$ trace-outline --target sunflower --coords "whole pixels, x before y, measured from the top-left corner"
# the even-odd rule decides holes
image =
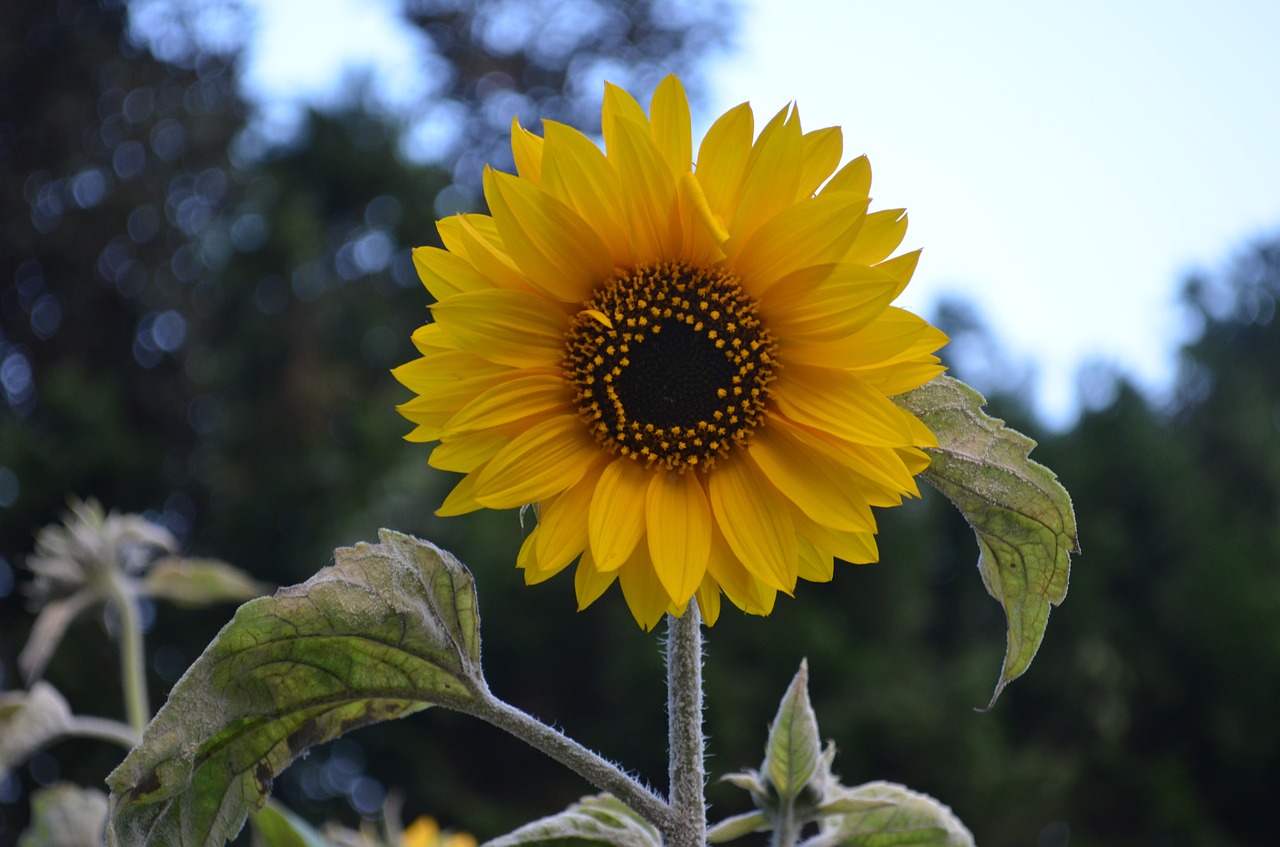
[[[871,172],[865,156],[843,165],[840,128],[803,132],[797,109],[785,107],[756,135],[750,105],[734,107],[713,123],[694,156],[688,100],[673,75],[657,86],[648,113],[624,90],[607,84],[603,102],[604,151],[574,128],[545,120],[542,138],[513,123],[512,144],[518,176],[486,169],[483,186],[491,215],[460,214],[437,223],[444,248],[418,247],[413,258],[434,303],[431,321],[412,335],[421,356],[393,371],[417,396],[398,408],[416,426],[408,440],[439,443],[429,457],[432,467],[465,474],[437,512],[440,516],[537,504],[538,523],[524,540],[517,562],[529,584],[544,581],[576,562],[577,604],[584,609],[617,580],[637,623],[649,630],[668,612],[680,615],[695,595],[708,623],[719,616],[721,594],[749,614],[769,614],[778,592],[792,593],[798,579],[829,581],[835,558],[860,564],[878,559],[872,506],[890,507],[919,492],[913,479],[929,462],[921,448],[937,444],[927,427],[887,398],[922,385],[943,370],[935,353],[947,337],[922,319],[891,304],[913,276],[919,251],[892,257],[906,231],[904,210],[868,212]]]

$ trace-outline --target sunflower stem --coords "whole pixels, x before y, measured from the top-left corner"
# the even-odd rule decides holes
[[[667,659],[670,778],[669,803],[674,813],[674,827],[663,831],[666,847],[705,847],[706,824],[703,716],[701,620],[696,599],[691,598],[684,614],[678,617],[668,615]]]
[[[465,711],[513,735],[562,764],[598,788],[615,796],[664,834],[675,826],[673,811],[662,799],[616,765],[554,728],[494,696],[485,686],[480,693],[481,697]]]
[[[116,611],[120,626],[121,674],[126,713],[129,725],[140,736],[151,718],[144,653],[144,641],[136,588],[123,574],[111,572],[101,585],[107,601]]]

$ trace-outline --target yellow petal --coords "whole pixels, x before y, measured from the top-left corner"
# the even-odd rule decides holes
[[[532,292],[497,289],[462,293],[433,305],[431,310],[443,332],[458,344],[493,362],[506,365],[530,367],[560,367],[564,357],[564,333],[568,326],[568,317],[548,299]]]
[[[519,290],[528,290],[529,286],[509,255],[503,249],[494,229],[491,234],[486,230],[494,225],[491,217],[482,215],[456,215],[437,222],[437,229],[447,249],[452,253],[463,258],[475,267],[476,271],[496,287]]]
[[[691,119],[688,101],[683,87],[675,75],[668,75],[656,88],[651,103],[650,112],[651,134],[659,150],[675,176],[690,172],[692,165]]]
[[[910,354],[924,355],[918,351],[931,347],[935,350],[946,342],[946,336],[915,315],[897,307],[890,306],[875,320],[843,342],[861,367],[871,367],[884,362],[895,361]]]
[[[595,566],[589,547],[583,553],[579,560],[575,573],[575,590],[578,603],[578,611],[582,611],[597,599],[612,585],[618,574],[617,569],[601,572]]]
[[[762,314],[766,315],[769,328],[784,345],[794,342],[830,342],[848,338],[862,329],[882,314],[898,293],[899,284],[897,280],[877,269],[851,264],[838,264],[833,266],[808,268],[788,276],[770,290],[761,301]],[[808,284],[811,275],[825,271],[824,278],[816,285]]]
[[[852,160],[839,170],[823,188],[823,193],[841,191],[855,193],[865,197],[869,195],[872,178],[872,172],[867,156],[863,155]]]
[[[938,358],[930,356],[928,360],[916,361],[895,361],[875,367],[857,369],[857,374],[878,391],[886,396],[893,397],[922,386],[946,371],[946,367],[940,364]]]
[[[479,510],[485,507],[475,500],[473,496],[481,471],[473,471],[462,478],[446,497],[444,501],[436,511],[436,515],[442,517],[457,516]]]
[[[592,497],[608,458],[603,452],[586,471],[579,482],[556,497],[544,502],[539,522],[540,535],[535,548],[537,560],[544,565],[570,562],[588,546],[587,520]]]
[[[589,139],[573,128],[550,121],[544,121],[547,141],[543,160],[543,187],[576,210],[583,220],[593,227],[608,247],[615,265],[628,266],[634,263],[619,176],[601,150]]]
[[[648,129],[648,119],[638,101],[629,93],[620,87],[605,81],[605,92],[602,105],[602,124],[607,148],[612,145],[611,132],[611,126],[614,118],[622,118],[641,125]]]
[[[911,431],[906,419],[911,416],[848,371],[797,365],[790,365],[781,371],[771,387],[778,411],[792,421],[858,443],[882,446],[905,446],[911,444]]]
[[[683,260],[695,266],[708,267],[719,263],[725,256],[722,246],[727,239],[727,233],[711,211],[700,185],[692,174],[686,173],[680,177],[678,184],[679,213],[683,229]]]
[[[646,631],[650,631],[661,621],[672,601],[657,576],[647,550],[643,545],[638,545],[618,571],[619,582],[628,606],[638,624]]]
[[[609,250],[594,230],[570,207],[528,182],[504,173],[487,169],[485,176],[485,192],[500,234],[513,260],[524,276],[540,290],[564,302],[580,303],[598,283],[612,275],[613,265]]]
[[[753,114],[749,104],[743,103],[727,112],[715,121],[705,135],[699,149],[696,174],[711,210],[721,217],[721,223],[725,224],[734,205],[750,153],[754,126]]]
[[[908,218],[905,210],[900,209],[878,211],[868,214],[856,241],[845,258],[846,261],[862,264],[872,265],[882,262],[901,244],[908,227]]]
[[[683,474],[657,470],[652,475],[646,494],[645,519],[650,556],[659,579],[670,598],[678,604],[686,603],[701,583],[705,574],[711,541],[711,516],[699,475],[693,472]]]
[[[842,131],[840,127],[830,127],[803,134],[803,160],[799,182],[795,199],[799,200],[811,196],[832,173],[841,158],[843,146]]]
[[[640,262],[676,258],[679,254],[682,232],[678,214],[675,177],[663,159],[645,125],[620,117],[614,117],[611,133],[607,137],[607,156],[619,174],[623,195],[626,199],[630,234],[636,260]]]
[[[703,621],[709,627],[714,625],[720,616],[721,608],[721,592],[719,586],[710,574],[706,574],[696,593],[696,598]]]
[[[814,521],[837,530],[848,531],[875,531],[875,524],[865,494],[857,478],[781,428],[762,427],[755,432],[745,453],[768,481]]]
[[[731,237],[743,242],[763,223],[794,202],[799,185],[802,148],[801,130],[798,119],[788,120],[789,108],[781,111],[765,126],[752,148],[744,172],[734,209],[727,223]]]
[[[622,565],[637,545],[645,530],[645,494],[649,481],[649,472],[635,460],[623,457],[616,459],[603,471],[592,498],[588,516],[588,529],[590,545],[597,568],[602,571],[614,570]]]
[[[834,577],[834,564],[832,554],[818,548],[809,537],[798,533],[798,578],[813,582],[828,582]]]
[[[796,577],[796,540],[787,502],[777,490],[759,475],[754,466],[744,457],[730,456],[728,460],[719,463],[709,475],[708,482],[709,501],[718,526],[730,548],[750,573],[776,589],[789,593],[793,590]]]
[[[878,552],[875,535],[871,533],[839,532],[812,522],[802,514],[794,514],[798,536],[808,539],[815,549],[828,558],[828,562],[823,564],[822,569],[828,568],[830,556],[834,555],[843,561],[855,564],[868,564],[878,561]],[[812,581],[828,581],[830,576],[823,578],[820,570],[817,579],[803,577]]]
[[[439,248],[427,246],[414,248],[412,252],[414,263],[420,278],[429,292],[437,300],[465,291],[489,288],[494,285],[482,275],[466,260]]]
[[[429,466],[442,470],[469,473],[487,462],[512,440],[511,436],[494,433],[478,433],[441,443],[433,449],[428,462]]]
[[[576,484],[600,449],[575,415],[563,415],[532,426],[515,438],[480,471],[480,477],[473,494],[474,500],[489,508],[509,508],[540,501]]]
[[[442,436],[446,438],[473,430],[491,430],[521,419],[547,417],[572,411],[572,391],[559,373],[537,373],[506,380],[481,393],[454,415],[444,426]]]
[[[767,416],[767,426],[780,431],[818,456],[820,460],[841,473],[855,477],[862,496],[872,506],[898,506],[903,495],[918,497],[919,493],[913,473],[909,471],[895,448],[873,447],[854,443],[826,433],[807,430],[792,423],[778,415]],[[859,529],[874,532],[874,520],[870,525]]]
[[[836,262],[848,252],[861,226],[866,204],[864,199],[844,192],[807,200],[784,209],[756,229],[746,238],[732,237],[724,246],[729,266],[737,272],[747,293],[757,299],[782,278],[806,267]]]
[[[714,579],[733,604],[749,614],[766,615],[772,610],[777,590],[768,586],[749,572],[728,545],[718,527],[713,525],[712,542],[708,560],[708,577]]]
[[[512,118],[511,142],[514,159],[519,177],[539,186],[542,180],[543,150],[545,140],[519,125],[518,118]]]

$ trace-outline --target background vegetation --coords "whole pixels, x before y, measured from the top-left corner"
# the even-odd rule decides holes
[[[354,88],[340,112],[311,115],[304,132],[284,146],[266,146],[236,81],[240,41],[206,42],[200,2],[173,5],[161,39],[126,35],[127,8],[113,1],[61,0],[0,8],[0,670],[0,688],[21,687],[14,661],[31,624],[20,595],[34,529],[58,517],[69,493],[145,513],[177,533],[190,553],[222,557],[276,584],[300,582],[331,559],[331,552],[388,526],[436,540],[475,569],[481,597],[487,674],[498,693],[663,785],[666,740],[659,649],[614,596],[577,615],[566,579],[526,589],[512,566],[522,531],[515,512],[437,520],[431,513],[453,480],[426,467],[427,450],[399,440],[406,427],[392,407],[408,397],[386,372],[414,355],[407,336],[427,315],[406,247],[435,240],[433,220],[474,196],[478,161],[504,162],[503,137],[513,109],[528,126],[544,115],[591,127],[599,94],[582,88],[600,66],[641,91],[672,68],[697,85],[697,58],[727,39],[733,16],[717,4],[677,15],[661,0],[591,0],[602,24],[573,41],[496,42],[485,24],[504,4],[417,1],[409,17],[431,37],[444,73],[432,96],[461,116],[453,157],[434,165],[410,164],[398,152],[407,118],[379,112]],[[1274,843],[1273,792],[1280,783],[1280,567],[1280,321],[1280,239],[1261,242],[1215,271],[1186,281],[1181,302],[1200,334],[1182,350],[1175,398],[1158,404],[1103,365],[1081,374],[1086,412],[1068,432],[1042,432],[1022,404],[1027,380],[964,304],[943,304],[935,317],[952,334],[955,369],[991,395],[990,409],[1042,441],[1033,456],[1057,471],[1075,500],[1084,551],[1037,662],[989,714],[979,714],[998,673],[1004,621],[976,578],[973,537],[940,497],[883,514],[882,564],[839,569],[832,585],[804,587],[765,621],[729,611],[711,633],[707,668],[711,770],[720,774],[759,762],[764,729],[801,656],[809,656],[815,705],[847,783],[893,778],[949,802],[983,845],[1258,845]],[[407,791],[407,818],[426,811],[486,838],[567,805],[587,786],[507,737],[469,720],[437,710],[356,734],[295,764],[278,784],[278,796],[313,820],[371,812],[391,785]],[[0,846],[14,843],[31,788],[63,779],[98,785],[119,757],[105,744],[61,742],[0,787]],[[96,623],[79,623],[47,674],[81,712],[118,703],[115,654]],[[155,705],[231,612],[158,609],[149,623]],[[730,788],[712,785],[713,819],[740,809]],[[565,3],[537,0],[528,18],[550,28]]]

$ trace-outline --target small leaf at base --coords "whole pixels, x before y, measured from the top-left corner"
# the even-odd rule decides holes
[[[658,831],[619,800],[608,793],[583,798],[563,812],[528,824],[506,835],[485,843],[482,847],[567,847],[571,845],[610,845],[614,847],[661,847],[662,841]]]

